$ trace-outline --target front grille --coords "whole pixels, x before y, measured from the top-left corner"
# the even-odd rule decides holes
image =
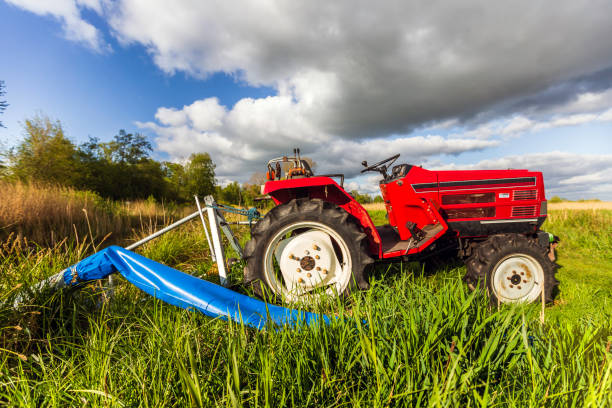
[[[522,217],[535,216],[536,214],[536,206],[515,206],[517,207],[512,207],[512,216],[515,217]]]
[[[490,218],[495,217],[495,207],[489,207],[468,208],[448,209],[445,210],[446,214],[449,219],[474,218]]]
[[[537,190],[514,190],[513,193],[513,200],[535,200],[537,197]]]

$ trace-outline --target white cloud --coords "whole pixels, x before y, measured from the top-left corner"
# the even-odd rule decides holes
[[[26,10],[41,16],[48,15],[52,16],[61,22],[65,37],[70,40],[81,43],[98,52],[108,51],[111,47],[104,40],[102,35],[96,27],[82,18],[81,14],[81,10],[87,8],[99,14],[103,13],[103,2],[106,0],[49,0],[45,1],[37,0],[4,0],[9,3]]]
[[[222,123],[226,115],[226,111],[224,107],[220,105],[218,99],[214,98],[207,98],[209,99],[200,100],[195,102],[189,106],[184,108],[184,110],[187,116],[191,121],[195,130],[206,131],[217,129],[222,126]]]
[[[263,171],[266,162],[269,158],[290,152],[295,147],[300,147],[304,155],[313,157],[318,164],[318,172],[344,172],[349,177],[359,174],[361,160],[377,161],[397,153],[403,154],[403,160],[421,162],[426,158],[442,154],[455,155],[468,151],[481,150],[498,145],[499,141],[466,137],[449,138],[437,135],[403,136],[392,138],[382,137],[358,140],[349,140],[318,129],[303,111],[311,103],[307,100],[297,100],[288,95],[256,99],[246,98],[239,101],[230,109],[221,106],[216,98],[199,100],[180,109],[160,107],[155,115],[157,122],[137,123],[142,127],[154,131],[157,135],[155,140],[158,149],[169,154],[173,160],[183,160],[194,152],[203,151],[209,152],[217,165],[217,174],[223,178],[245,181],[255,171]]]
[[[495,120],[491,123],[487,123],[478,127],[479,133],[479,137],[486,138],[497,136],[514,137],[529,133],[563,127],[577,126],[592,123],[612,122],[612,109],[596,112],[575,113],[567,109],[567,106],[561,106],[558,111],[567,113],[557,113],[546,118],[539,115],[539,119],[533,119],[523,115],[516,115],[509,118],[500,118]]]
[[[612,168],[612,164],[609,168],[604,171],[595,172],[591,173],[578,175],[562,180],[558,183],[561,185],[592,185],[592,183],[603,184],[607,183],[612,181],[612,177],[610,177],[610,168]]]
[[[575,99],[571,101],[563,108],[564,112],[558,112],[561,113],[579,113],[603,110],[612,106],[612,89],[608,89],[601,92],[586,92],[576,95]]]
[[[360,177],[352,181],[346,182],[344,187],[346,191],[351,191],[355,190],[362,194],[368,194],[372,196],[380,195],[379,180],[380,182],[381,176],[379,175],[371,175],[373,173],[368,173],[370,176]]]
[[[175,127],[187,125],[187,113],[183,110],[178,110],[174,108],[169,108],[161,107],[156,111],[155,117],[161,124]]]

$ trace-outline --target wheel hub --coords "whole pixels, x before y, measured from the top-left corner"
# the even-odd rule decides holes
[[[502,259],[495,267],[492,274],[492,288],[497,298],[502,302],[530,302],[535,300],[540,294],[544,279],[544,275],[542,267],[534,258],[526,254],[512,254]]]
[[[300,261],[300,265],[303,270],[308,271],[313,270],[311,269],[315,268],[316,263],[314,258],[310,256],[304,256]]]
[[[341,267],[334,250],[332,242],[328,234],[322,231],[313,230],[282,240],[274,253],[287,288],[300,294],[317,287],[325,286],[333,282],[336,275],[336,269]]]
[[[521,283],[521,276],[517,274],[514,274],[510,279],[513,285],[519,285],[517,284]]]

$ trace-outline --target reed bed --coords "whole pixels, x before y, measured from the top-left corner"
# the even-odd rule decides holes
[[[0,181],[0,241],[6,241],[10,235],[14,239],[24,240],[46,246],[52,246],[66,239],[78,242],[84,239],[93,239],[97,244],[106,237],[110,241],[116,241],[133,233],[134,229],[142,230],[145,226],[151,228],[164,223],[176,213],[177,209],[173,207],[167,208],[152,201],[143,200],[134,202],[115,202],[103,199],[95,193],[75,190],[68,187],[18,183]]]

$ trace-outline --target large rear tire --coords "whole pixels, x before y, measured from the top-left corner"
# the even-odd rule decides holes
[[[539,299],[543,288],[546,303],[552,302],[557,291],[558,281],[555,276],[558,265],[551,260],[548,255],[548,249],[538,245],[537,241],[520,234],[501,234],[492,236],[476,247],[473,253],[466,261],[467,272],[463,280],[472,288],[479,286],[486,289],[492,304],[525,302],[530,303]]]
[[[365,271],[366,267],[374,261],[367,253],[367,237],[355,220],[343,209],[331,203],[318,199],[296,199],[271,209],[256,225],[253,230],[252,238],[245,246],[245,258],[247,262],[244,272],[245,282],[250,283],[256,295],[267,298],[270,293],[276,300],[291,303],[302,301],[312,301],[324,294],[328,296],[345,296],[353,290],[368,288]]]

